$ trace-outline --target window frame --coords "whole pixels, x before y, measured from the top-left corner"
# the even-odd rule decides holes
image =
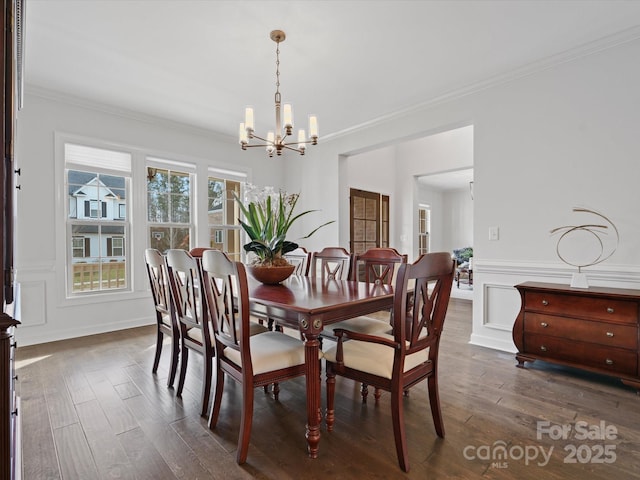
[[[99,199],[91,199],[84,194],[78,195],[84,198],[83,202],[89,202],[89,217],[79,217],[79,205],[75,204],[72,212],[69,190],[69,171],[85,172],[98,176],[124,177],[125,206],[130,201],[133,190],[132,184],[133,154],[128,149],[76,137],[56,136],[56,143],[58,163],[56,174],[61,181],[60,186],[58,212],[61,211],[62,222],[65,226],[59,239],[64,250],[62,257],[64,280],[64,300],[75,300],[83,298],[133,292],[132,271],[133,257],[127,253],[132,251],[130,247],[131,235],[131,218],[110,218],[104,214],[108,212],[107,204]],[[119,265],[115,274],[115,287],[111,287],[110,280],[103,289],[101,280],[100,288],[90,288],[86,290],[74,289],[74,276],[81,267],[75,268],[83,263],[73,253],[80,248],[73,243],[80,237],[84,238],[83,258],[93,257],[91,252],[87,252],[87,235],[78,235],[73,228],[82,227],[98,227],[97,242],[98,252],[96,264],[101,279],[105,270],[114,269],[113,265],[104,266],[108,263],[113,263],[106,251],[102,252],[102,243],[106,244],[107,238],[114,235],[101,232],[104,226],[121,228],[124,241],[123,259],[124,267],[122,274]],[[128,156],[128,168],[106,168],[76,159],[67,157],[67,145],[73,145],[112,152]],[[92,215],[92,206],[97,206],[96,217]]]
[[[418,237],[417,239],[418,255],[429,253],[431,249],[430,243],[431,239],[430,233],[431,227],[431,207],[428,205],[420,204],[418,208],[418,222],[417,231]],[[424,211],[424,222],[421,215]],[[425,248],[421,245],[425,243]]]
[[[148,155],[145,158],[145,173],[151,169],[168,171],[169,175],[173,172],[189,175],[189,223],[170,221],[151,221],[149,218],[149,182],[148,177],[145,181],[145,207],[146,238],[145,242],[148,247],[162,249],[152,242],[153,229],[169,229],[170,239],[173,232],[179,229],[188,229],[189,246],[183,246],[173,245],[171,240],[168,248],[183,248],[188,251],[195,246],[193,242],[196,237],[196,224],[197,212],[195,206],[198,200],[196,187],[197,177],[196,172],[197,168],[195,164],[168,158],[170,156]],[[170,219],[170,214],[171,206],[167,206],[167,213]],[[169,191],[166,193],[170,202],[172,193]]]
[[[241,213],[239,208],[229,192],[236,191],[239,197],[243,198],[246,181],[246,173],[218,169],[210,167],[206,178],[207,224],[208,247],[217,248],[217,244],[223,244],[223,250],[234,260],[243,261],[246,255],[242,247],[245,239],[243,235],[244,232],[239,222]],[[209,195],[209,184],[211,181],[224,182],[225,185],[221,209],[222,223],[212,223],[213,217],[209,208],[211,198]],[[229,252],[227,247],[231,244],[237,243],[237,253]],[[227,182],[232,182],[237,185],[237,190],[227,188]],[[229,205],[233,205],[233,211],[229,213],[228,209]],[[232,240],[228,239],[231,234],[235,238]],[[228,223],[230,217],[234,223]],[[217,241],[220,235],[222,241]]]

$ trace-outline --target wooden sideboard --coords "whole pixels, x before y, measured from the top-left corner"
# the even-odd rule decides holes
[[[619,377],[626,384],[640,390],[639,347],[640,290],[597,287],[583,289],[571,288],[567,285],[532,282],[526,282],[515,286],[521,295],[522,305],[513,328],[513,339],[518,351],[516,357],[519,367],[523,368],[526,361],[532,362],[537,359]]]

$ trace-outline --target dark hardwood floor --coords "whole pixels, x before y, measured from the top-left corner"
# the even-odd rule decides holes
[[[157,375],[151,373],[154,349],[154,327],[147,327],[17,349],[23,435],[23,477],[27,480],[54,479],[239,479],[243,478],[288,479],[414,478],[419,479],[623,479],[640,478],[640,400],[635,391],[610,378],[536,362],[525,370],[516,368],[514,355],[467,344],[471,328],[471,301],[452,298],[441,346],[440,390],[446,434],[443,440],[436,437],[431,419],[425,382],[415,387],[404,401],[412,471],[405,475],[397,464],[391,427],[389,397],[384,392],[379,405],[361,403],[358,384],[340,378],[337,383],[335,432],[322,431],[319,459],[307,459],[304,432],[306,402],[303,378],[282,384],[279,402],[261,391],[257,391],[252,436],[247,463],[239,467],[235,462],[241,391],[234,382],[228,381],[218,427],[211,432],[199,414],[200,359],[192,355],[183,399],[176,398],[174,390],[166,387],[168,347]],[[583,430],[594,436],[605,432],[609,438],[581,439]],[[563,427],[572,429],[564,437],[559,433]]]

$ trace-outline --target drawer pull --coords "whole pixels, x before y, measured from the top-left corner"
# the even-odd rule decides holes
[[[545,299],[543,301],[542,299],[542,303],[545,307],[546,306],[550,303]]]
[[[612,332],[606,332],[606,336],[609,337],[614,337],[614,333]]]
[[[548,327],[548,323],[544,322],[541,322],[540,326],[544,328]]]
[[[614,313],[614,308],[610,307],[607,307],[606,311],[611,314]]]
[[[609,365],[613,365],[614,363],[612,359],[608,359],[608,357],[605,361],[606,364]]]
[[[545,352],[547,351],[547,347],[543,345],[541,345],[540,348],[541,351]]]

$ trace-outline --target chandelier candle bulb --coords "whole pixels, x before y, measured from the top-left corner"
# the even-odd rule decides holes
[[[245,126],[246,130],[250,138],[251,134],[251,133],[254,129],[254,112],[252,107],[246,107],[245,112]]]
[[[286,102],[283,106],[284,126],[285,131],[286,130],[287,135],[291,135],[291,130],[293,126],[293,117],[292,108],[291,104],[286,104]]]
[[[272,156],[275,149],[274,143],[275,141],[275,135],[273,131],[269,131],[267,135],[267,141],[266,150],[270,157],[271,156]]]
[[[239,130],[239,143],[242,145],[243,149],[246,149],[246,145],[248,142],[247,132],[244,123],[240,123]]]
[[[301,154],[304,154],[305,147],[306,135],[305,130],[301,128],[298,132],[298,149],[301,150]]]
[[[310,137],[314,142],[315,145],[318,137],[318,124],[317,117],[314,115],[310,115],[309,118],[309,133]]]

